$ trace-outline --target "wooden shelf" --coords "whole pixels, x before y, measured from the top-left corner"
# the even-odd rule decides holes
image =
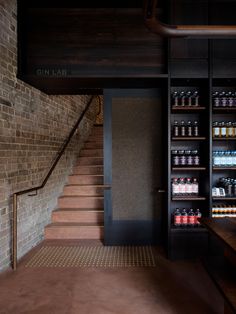
[[[184,167],[172,167],[172,171],[202,171],[206,170],[206,167],[195,166],[197,167],[191,166],[187,167],[183,166]]]
[[[229,141],[236,140],[236,137],[219,138],[215,137],[211,140],[216,141]]]
[[[172,141],[197,141],[206,140],[206,137],[202,137],[198,136],[199,137],[172,137]]]
[[[236,197],[212,197],[212,200],[231,200],[236,201]]]
[[[185,228],[177,227],[172,226],[171,228],[171,232],[176,233],[186,232],[187,233],[194,233],[203,232],[207,232],[207,229],[201,226],[199,227],[191,227],[187,228],[189,227]]]
[[[219,113],[217,112],[221,113],[224,112],[229,113],[233,113],[235,112],[236,114],[236,107],[221,107],[217,108],[213,108],[213,113]]]
[[[213,170],[216,171],[231,170],[236,170],[236,167],[213,167]]]
[[[174,196],[173,198],[172,196],[172,201],[202,201],[206,200],[206,197],[196,196]]]
[[[181,111],[179,112],[188,111],[201,111],[206,109],[206,107],[198,106],[194,107],[196,106],[182,106],[177,107],[172,107],[172,111]]]

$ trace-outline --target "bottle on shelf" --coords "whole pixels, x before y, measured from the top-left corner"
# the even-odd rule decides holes
[[[187,136],[186,135],[186,128],[185,121],[182,120],[181,123],[180,132],[181,130],[180,135],[183,137]]]
[[[198,151],[198,150],[173,150],[171,151],[172,159],[172,166],[199,166],[200,164],[200,157]]]
[[[172,129],[172,133],[174,137],[198,137],[199,135],[199,125],[198,121],[195,121],[193,122],[189,120],[187,121],[181,120],[180,122],[176,120],[175,119]]]
[[[172,196],[198,196],[199,194],[199,184],[197,178],[187,178],[181,177],[179,178],[173,178],[172,181]]]
[[[213,205],[212,208],[212,217],[214,218],[218,218],[229,217],[236,218],[236,205],[230,205],[221,204],[217,205]]]
[[[196,197],[199,193],[199,185],[197,179],[198,178],[193,178],[192,183],[192,195],[196,195]]]
[[[187,123],[187,136],[192,137],[192,132],[193,134],[192,129],[193,131],[192,123],[193,122],[189,121]]]
[[[187,102],[187,104],[190,108],[192,105],[192,92],[190,91],[189,90],[186,94]]]
[[[174,226],[177,227],[181,227],[182,220],[181,217],[181,213],[179,209],[180,208],[176,208],[175,212],[174,213]]]
[[[174,107],[178,107],[179,105],[179,96],[178,91],[177,93],[176,91],[172,93],[172,104]]]
[[[220,137],[220,130],[219,123],[217,122],[213,122],[213,131],[212,129],[213,138],[218,137]]]
[[[216,182],[216,186],[214,187],[213,188],[213,196],[228,197],[236,197],[236,179],[227,177],[229,178],[222,177]]]
[[[179,209],[181,208],[176,208],[173,213],[172,218],[173,216],[173,227],[178,228],[183,228],[187,229],[201,226],[200,222],[197,220],[202,216],[200,211],[198,207],[195,211],[193,208],[186,209],[186,208]]]
[[[186,106],[186,101],[185,103],[186,97],[186,95],[184,91],[181,91],[180,94],[180,104],[182,107]]]
[[[199,132],[198,121],[194,121],[193,131],[193,135],[196,137],[200,136],[199,135]]]
[[[200,211],[200,209],[196,209],[195,216],[195,224],[196,226],[200,226],[202,224],[197,220],[199,219],[203,216],[202,215]]]
[[[195,91],[193,92],[194,106],[199,106],[199,92],[198,91]]]
[[[173,132],[174,136],[177,137],[180,135],[180,130],[178,121],[174,121],[174,125]]]
[[[188,226],[190,227],[194,227],[195,225],[195,215],[193,209],[191,208],[188,212]]]
[[[235,92],[229,91],[216,91],[212,93],[213,103],[213,107],[216,108],[231,108],[236,106],[236,96]]]
[[[181,214],[181,226],[186,228],[188,225],[188,216],[187,212],[185,208],[183,208]]]
[[[216,167],[232,167],[236,166],[236,151],[213,151],[213,166]]]

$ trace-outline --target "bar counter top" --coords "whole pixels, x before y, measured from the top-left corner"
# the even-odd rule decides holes
[[[201,218],[200,220],[201,224],[205,226],[208,230],[214,234],[222,241],[232,250],[236,253],[236,218],[231,218],[228,217],[224,218]]]

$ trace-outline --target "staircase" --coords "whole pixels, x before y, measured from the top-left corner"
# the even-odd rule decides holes
[[[103,223],[104,219],[103,200],[103,126],[99,125],[95,125],[91,134],[84,147],[81,151],[79,159],[76,166],[74,167],[72,175],[69,176],[67,185],[65,185],[62,196],[59,197],[58,202],[58,209],[52,212],[52,223],[45,227],[45,239],[102,239],[104,226]]]

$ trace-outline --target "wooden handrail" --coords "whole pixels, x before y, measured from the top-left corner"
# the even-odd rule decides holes
[[[171,37],[194,38],[236,38],[236,25],[229,26],[223,25],[173,25],[165,24],[158,20],[156,16],[156,12],[157,0],[144,0],[144,17],[146,26],[153,32],[164,37]]]
[[[66,140],[63,144],[58,154],[43,181],[41,185],[31,188],[19,191],[13,194],[13,207],[12,238],[12,266],[13,270],[16,270],[17,266],[17,204],[18,196],[25,194],[42,189],[46,184],[57,164],[62,156],[73,136],[75,132],[79,126],[90,106],[95,97],[96,96],[92,96],[88,102],[88,103],[75,124],[68,136]]]

